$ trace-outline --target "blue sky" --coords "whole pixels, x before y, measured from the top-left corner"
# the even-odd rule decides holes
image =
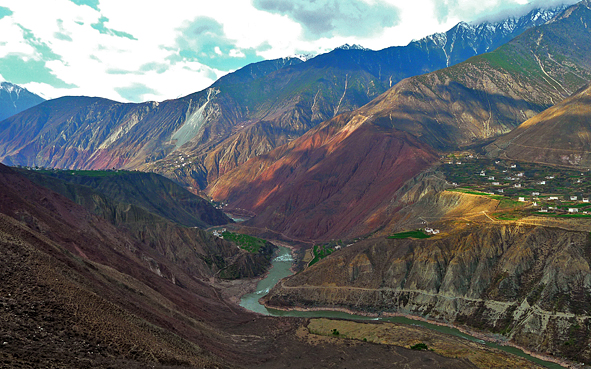
[[[299,54],[319,54],[346,43],[378,49],[407,43],[433,33],[446,31],[459,21],[470,21],[497,17],[510,13],[524,13],[537,4],[526,4],[526,0],[412,0],[218,0],[214,1],[194,0],[0,0],[0,78],[20,85],[47,98],[69,95],[99,96],[115,100],[136,102],[152,100],[160,101],[185,95],[205,88],[218,78],[249,63]],[[540,1],[536,3],[546,5],[562,1]]]

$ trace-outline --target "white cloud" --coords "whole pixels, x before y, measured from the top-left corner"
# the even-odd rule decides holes
[[[332,28],[327,31],[315,22],[319,19],[307,17],[305,5],[293,12],[280,10],[268,11],[254,8],[251,1],[239,0],[198,1],[190,0],[170,0],[165,3],[140,0],[99,0],[98,11],[89,6],[80,6],[69,0],[2,0],[2,5],[14,13],[0,19],[0,59],[11,55],[46,68],[44,78],[22,83],[30,90],[51,98],[66,94],[100,96],[121,101],[126,100],[119,91],[123,91],[128,100],[164,100],[199,91],[224,74],[258,58],[271,59],[299,53],[322,53],[345,43],[358,44],[374,49],[406,44],[412,40],[437,32],[445,31],[461,20],[468,21],[488,16],[500,10],[512,11],[526,0],[415,0],[411,2],[395,0],[347,0],[348,9],[340,9],[349,19],[362,19],[364,8],[396,10],[396,21],[389,26],[385,17],[383,27],[355,30],[356,24],[350,24],[351,30],[343,31],[342,24],[331,18]],[[189,49],[183,50],[179,40],[191,36],[185,26],[195,24],[195,19],[212,19],[216,27],[212,45],[205,57],[193,49],[200,41],[184,44]],[[7,78],[15,72],[0,70],[0,74]],[[322,0],[335,8],[337,2],[330,0]],[[51,81],[61,81],[61,87]],[[358,7],[361,15],[354,13]],[[274,6],[267,1],[267,8]],[[311,37],[315,32],[320,36]]]

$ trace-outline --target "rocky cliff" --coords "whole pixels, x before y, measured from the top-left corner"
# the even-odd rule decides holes
[[[308,308],[319,307],[342,308],[371,313],[407,313],[468,326],[486,331],[500,334],[515,343],[536,351],[564,356],[581,361],[591,362],[589,343],[591,272],[591,240],[588,232],[574,232],[554,228],[530,227],[515,225],[482,225],[441,238],[422,240],[375,239],[361,242],[335,253],[302,272],[282,281],[264,298],[266,305],[284,308],[301,307]]]

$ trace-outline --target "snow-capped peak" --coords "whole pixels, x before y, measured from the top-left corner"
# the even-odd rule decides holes
[[[315,57],[316,55],[309,53],[305,53],[307,54],[295,54],[288,57],[291,58],[295,58],[299,59],[304,62],[305,62]]]
[[[347,44],[345,44],[336,48],[335,49],[335,50],[339,49],[344,50],[370,50],[368,49],[363,47],[363,46],[356,44],[351,45]]]

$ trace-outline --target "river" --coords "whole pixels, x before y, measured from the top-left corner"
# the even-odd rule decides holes
[[[314,318],[332,318],[356,320],[374,320],[421,326],[440,332],[452,335],[480,343],[527,359],[545,367],[555,369],[562,369],[563,367],[558,364],[539,359],[525,353],[520,349],[509,346],[505,346],[490,342],[484,341],[461,332],[457,329],[451,327],[432,324],[423,321],[410,319],[405,317],[393,317],[375,318],[364,316],[350,314],[338,311],[288,311],[269,309],[259,303],[259,299],[267,294],[272,287],[281,279],[293,274],[291,268],[294,260],[289,249],[278,245],[278,252],[276,257],[272,261],[272,267],[266,277],[257,284],[256,291],[243,296],[240,303],[241,306],[251,311],[266,315]]]

